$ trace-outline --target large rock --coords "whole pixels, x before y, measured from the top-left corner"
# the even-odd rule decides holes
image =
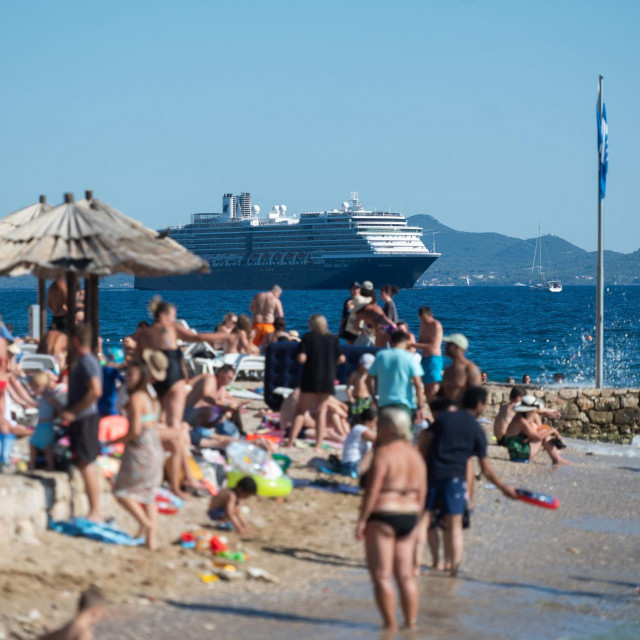
[[[620,397],[620,405],[622,408],[633,407],[637,407],[640,402],[639,398],[637,394],[628,393]]]
[[[594,401],[585,395],[579,394],[575,400],[576,406],[583,412],[594,408]]]
[[[594,399],[594,408],[599,411],[612,411],[616,410],[620,407],[619,398],[611,395],[607,397],[603,395],[603,396]]]
[[[578,419],[580,415],[580,412],[578,408],[575,404],[571,402],[567,402],[565,406],[563,407],[561,412],[562,414],[562,419],[567,419],[569,420]]]
[[[561,389],[558,394],[559,398],[566,400],[568,400],[575,399],[578,395],[578,390],[576,389]]]
[[[615,422],[618,424],[627,425],[631,425],[640,422],[640,408],[625,408],[615,412]]]
[[[591,421],[596,424],[601,425],[607,424],[612,422],[614,415],[612,411],[603,411],[591,410],[587,412]]]

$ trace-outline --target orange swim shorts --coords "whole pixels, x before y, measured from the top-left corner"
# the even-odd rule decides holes
[[[254,334],[253,345],[260,346],[267,335],[275,331],[274,325],[271,323],[253,323],[252,328],[254,330]]]

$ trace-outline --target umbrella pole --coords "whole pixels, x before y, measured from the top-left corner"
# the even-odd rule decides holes
[[[75,303],[76,299],[76,284],[77,280],[75,272],[67,272],[66,276],[67,288],[67,330],[69,345],[68,366],[69,372],[75,359],[75,354],[73,348],[73,338],[76,332],[75,321],[75,313],[76,307]]]
[[[84,324],[87,324],[93,328],[92,321],[91,323],[93,302],[91,297],[92,293],[90,282],[90,276],[86,276],[84,279],[84,290],[85,294],[84,301]],[[92,346],[93,344],[93,336],[92,338]]]
[[[39,316],[39,335],[38,337],[41,341],[46,332],[46,304],[45,300],[46,286],[46,281],[40,277],[38,280],[38,294]]]
[[[93,275],[89,277],[89,289],[90,293],[89,297],[90,303],[89,316],[88,320],[92,328],[92,347],[93,351],[97,356],[99,348],[100,323],[99,316],[99,290],[98,285],[99,281],[98,276]]]

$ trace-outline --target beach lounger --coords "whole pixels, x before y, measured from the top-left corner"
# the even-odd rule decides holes
[[[197,342],[189,343],[184,349],[184,357],[194,357],[195,354],[204,353],[210,354],[211,358],[218,358],[222,356],[222,352],[215,349],[207,342],[199,341],[201,342]]]
[[[23,357],[29,354],[36,354],[38,349],[38,344],[34,343],[21,343],[18,345],[21,351]]]
[[[264,376],[265,366],[265,358],[261,356],[244,355],[239,357],[235,366],[235,375],[233,381],[237,380],[240,373],[252,373],[256,374],[260,377]]]
[[[20,362],[21,368],[26,372],[31,372],[47,370],[53,371],[57,371],[57,363],[54,357],[46,354],[28,354],[23,357]]]

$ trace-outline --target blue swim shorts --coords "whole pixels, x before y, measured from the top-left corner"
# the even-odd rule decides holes
[[[442,355],[437,355],[433,356],[428,356],[423,358],[421,362],[424,372],[422,379],[425,384],[441,382],[442,380],[442,373],[444,361]]]
[[[431,481],[429,481],[426,503],[426,511],[433,511],[440,508],[445,515],[463,515],[466,505],[465,495],[466,491],[466,481],[462,478],[455,477]]]

